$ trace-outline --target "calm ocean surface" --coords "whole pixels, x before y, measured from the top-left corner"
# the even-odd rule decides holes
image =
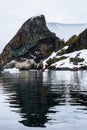
[[[22,71],[19,73],[7,73],[9,72],[4,73],[0,73],[0,130],[42,130],[44,129],[49,130],[53,130],[53,128],[57,130],[87,130],[87,71],[75,71],[77,72],[69,71],[48,71],[44,72],[34,71]]]

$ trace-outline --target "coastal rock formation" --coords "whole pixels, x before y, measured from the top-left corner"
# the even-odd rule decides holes
[[[66,42],[64,47],[58,51],[53,54],[44,61],[43,60],[43,64],[46,68],[51,69],[60,69],[58,70],[62,69],[62,70],[64,69],[73,70],[73,67],[76,71],[78,69],[82,70],[80,69],[84,70],[83,69],[87,70],[87,29],[84,30],[84,31],[77,36],[78,35],[74,35]]]
[[[64,42],[57,37],[56,36],[54,33],[50,32],[51,31],[47,28],[45,19],[46,18],[42,15],[34,17],[33,17],[26,21],[9,43],[6,45],[0,57],[1,67],[5,65],[13,60],[20,62],[21,57],[22,58],[33,59],[35,63],[40,63],[41,61],[42,60],[48,57],[53,51],[57,51],[57,50],[62,48],[64,43]]]
[[[65,42],[69,44],[69,46],[67,50],[67,53],[73,52],[78,50],[87,49],[87,29],[84,30],[84,31],[77,36],[75,35],[71,38],[69,40],[69,41]]]

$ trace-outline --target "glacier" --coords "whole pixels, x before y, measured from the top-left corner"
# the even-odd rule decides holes
[[[55,23],[47,23],[47,28],[48,26],[49,30],[55,33],[57,37],[58,37],[65,40],[66,42],[71,36],[76,35],[77,35],[83,31],[87,28],[87,23],[81,24],[67,24],[57,23],[53,22]]]

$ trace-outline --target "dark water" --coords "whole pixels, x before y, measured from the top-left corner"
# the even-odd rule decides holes
[[[39,130],[43,128],[50,130],[54,128],[60,130],[82,130],[82,129],[86,130],[87,128],[87,71],[79,71],[75,72],[67,71],[52,71],[42,72],[44,73],[37,71],[26,71],[16,74],[4,73],[0,73],[0,130],[20,130],[35,129],[37,128]]]

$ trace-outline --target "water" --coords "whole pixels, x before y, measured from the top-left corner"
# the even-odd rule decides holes
[[[82,130],[82,129],[86,130],[87,128],[87,71],[78,71],[74,72],[70,71],[49,71],[45,72],[33,71],[25,71],[20,73],[14,74],[6,72],[7,73],[0,73],[0,130],[42,130],[43,128],[47,130],[53,130],[53,128],[57,129],[58,130]]]

